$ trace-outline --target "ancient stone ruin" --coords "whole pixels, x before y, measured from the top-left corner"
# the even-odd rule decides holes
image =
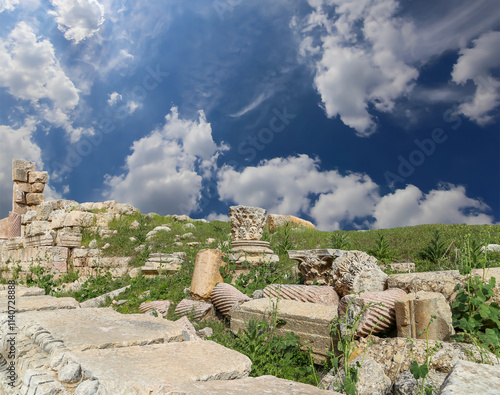
[[[0,394],[66,395],[137,394],[335,394],[335,383],[344,380],[333,369],[322,377],[318,387],[269,376],[249,377],[253,364],[247,356],[209,340],[210,327],[196,331],[191,322],[208,319],[224,322],[235,335],[246,328],[251,319],[268,321],[276,333],[297,335],[315,363],[322,363],[338,350],[339,335],[331,328],[338,328],[342,335],[353,329],[355,342],[350,364],[362,363],[356,388],[357,394],[415,394],[419,388],[409,369],[412,363],[425,364],[428,347],[436,347],[429,368],[428,382],[441,393],[495,394],[500,386],[500,361],[491,353],[469,344],[449,341],[453,333],[450,304],[457,296],[456,284],[464,284],[467,279],[456,271],[386,274],[377,259],[363,252],[332,249],[289,250],[288,254],[304,278],[305,284],[271,284],[249,297],[224,279],[221,273],[229,264],[256,266],[279,261],[267,242],[261,240],[266,219],[266,210],[256,207],[236,206],[229,209],[232,231],[231,248],[226,256],[212,239],[205,242],[210,248],[198,247],[190,287],[184,290],[185,298],[176,305],[170,300],[145,300],[139,307],[140,314],[120,314],[111,308],[97,308],[108,299],[117,304],[130,285],[79,303],[71,297],[56,298],[45,294],[44,289],[0,283]],[[114,233],[108,226],[113,219],[138,212],[133,206],[112,201],[80,204],[69,200],[44,201],[43,192],[49,175],[36,170],[34,163],[13,160],[13,207],[7,218],[0,220],[0,278],[11,279],[14,272],[23,280],[33,265],[39,265],[59,277],[71,268],[79,271],[82,279],[96,274],[109,273],[115,278],[127,275],[168,276],[182,269],[189,256],[184,252],[150,253],[144,245],[136,247],[148,254],[143,268],[129,266],[130,257],[106,257],[93,241],[86,249],[81,244],[83,231],[99,231],[103,240]],[[189,235],[195,227],[186,216],[174,216],[187,232],[175,241],[192,249],[200,244]],[[277,228],[291,222],[312,229],[310,225],[289,216],[273,216],[267,223]],[[487,282],[493,277],[500,279],[500,268],[490,268],[486,271],[472,270]],[[149,241],[162,232],[172,232],[168,226],[158,226],[146,235]],[[498,283],[493,290],[493,301],[500,303],[500,287]],[[14,377],[9,354],[15,352]],[[176,321],[166,319],[175,307]],[[13,294],[16,301],[15,310],[9,303]],[[477,364],[486,359],[491,365]],[[407,272],[410,264],[400,265]]]

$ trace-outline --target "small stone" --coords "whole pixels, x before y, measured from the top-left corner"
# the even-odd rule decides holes
[[[129,240],[132,242],[134,242],[138,240],[134,237],[130,237]]]
[[[209,337],[213,336],[213,329],[209,327],[206,327],[196,332],[196,334],[200,337],[204,339],[211,338]]]
[[[98,244],[96,239],[93,239],[89,244],[89,248],[92,249],[97,248]]]
[[[140,223],[136,220],[132,222],[129,227],[132,229],[138,229],[140,227]]]
[[[74,395],[96,395],[98,391],[99,386],[99,382],[96,380],[88,380],[79,384],[74,393]]]
[[[183,225],[182,228],[185,229],[196,229],[196,226],[192,223],[187,223]]]
[[[81,368],[80,364],[76,363],[69,363],[60,369],[58,373],[58,379],[60,382],[70,384],[75,383],[79,381],[81,377]]]
[[[257,299],[264,298],[264,291],[262,290],[255,290],[252,294],[252,299]]]

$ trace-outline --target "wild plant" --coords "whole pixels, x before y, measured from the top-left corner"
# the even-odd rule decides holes
[[[352,244],[349,236],[347,232],[337,232],[333,233],[330,239],[330,247],[335,249],[346,250],[350,250]]]
[[[435,264],[439,264],[439,263],[444,257],[447,251],[447,247],[445,242],[443,241],[440,230],[436,228],[431,239],[427,246],[420,251],[420,256],[425,259]]]

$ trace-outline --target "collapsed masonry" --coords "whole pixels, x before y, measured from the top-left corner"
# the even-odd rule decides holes
[[[114,201],[80,204],[75,201],[62,199],[46,201],[43,192],[48,179],[48,172],[36,171],[34,163],[26,161],[14,159],[12,163],[13,198],[12,209],[8,217],[0,220],[0,269],[0,276],[11,276],[14,271],[22,278],[28,274],[32,265],[40,265],[57,276],[66,273],[71,265],[80,272],[80,276],[89,276],[97,273],[100,268],[108,268],[115,277],[123,276],[130,270],[127,257],[103,257],[98,249],[81,249],[82,231],[87,230],[91,232],[99,231],[103,237],[112,233],[108,226],[109,222],[121,215],[135,213],[137,209],[128,204],[120,204]]]

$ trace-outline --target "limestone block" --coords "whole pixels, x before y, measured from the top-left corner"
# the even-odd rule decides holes
[[[382,264],[380,265],[383,270],[387,270],[386,269],[397,272],[406,272],[410,273],[415,271],[415,263],[413,262],[400,262],[398,263],[395,262],[384,265]]]
[[[267,376],[251,377],[234,380],[193,381],[184,383],[180,386],[168,387],[172,394],[179,393],[193,395],[197,394],[216,395],[241,395],[256,394],[291,395],[340,395],[340,392],[323,390],[311,385],[305,384],[272,376],[266,375]]]
[[[391,394],[392,383],[388,376],[385,373],[381,365],[371,358],[364,358],[361,356],[350,362],[350,365],[355,365],[358,361],[361,365],[361,369],[358,370],[358,381],[356,384],[356,395],[380,395]],[[334,369],[332,369],[322,380],[319,385],[320,388],[324,388],[331,391],[335,389],[336,382],[343,382],[345,379],[345,374],[343,368],[339,372],[339,376],[335,377]]]
[[[55,246],[55,232],[52,230],[48,230],[41,233],[31,234],[25,236],[25,244],[24,242],[25,247],[49,246]]]
[[[153,268],[159,270],[165,270],[168,272],[175,272],[181,269],[182,265],[187,257],[185,252],[178,252],[174,253],[167,254],[163,253],[154,253],[150,254],[146,262],[145,266]]]
[[[31,171],[35,171],[35,163],[17,159],[13,159],[12,164],[12,180],[22,182],[28,182],[28,173]]]
[[[42,202],[36,209],[37,215],[36,214],[36,219],[42,221],[48,221],[50,218],[53,211],[53,207],[50,201],[46,202]]]
[[[22,215],[27,213],[29,209],[27,208],[29,207],[24,204],[16,203],[17,202],[13,201],[12,206],[12,211]]]
[[[28,181],[30,184],[39,183],[46,184],[48,181],[49,177],[48,172],[44,171],[30,171],[28,177]]]
[[[270,232],[274,232],[280,227],[285,226],[288,222],[292,225],[310,229],[315,229],[315,226],[309,221],[290,215],[284,215],[270,214],[267,216],[266,223],[268,224]]]
[[[471,394],[494,395],[499,394],[500,384],[500,366],[492,366],[484,364],[480,364],[467,361],[458,361],[445,379],[440,389],[440,395],[463,394]]]
[[[26,196],[26,204],[30,206],[38,205],[42,203],[45,199],[43,193],[27,193]]]
[[[354,335],[356,337],[368,336],[371,333],[376,333],[385,332],[396,326],[396,320],[395,303],[407,294],[399,289],[393,289],[385,291],[365,292],[358,295],[347,295],[342,298],[339,305],[339,316],[344,317],[347,313],[347,324],[351,326],[355,324],[358,315],[360,315],[357,329]],[[346,330],[344,321],[343,321],[340,329],[344,335]],[[372,306],[367,308],[368,304],[373,304]]]
[[[186,341],[194,341],[201,340],[201,338],[196,334],[196,330],[193,325],[189,320],[187,316],[184,316],[174,322],[178,323],[184,327],[183,334],[183,340]]]
[[[228,258],[230,262],[236,264],[237,269],[242,269],[245,265],[256,266],[260,264],[267,263],[278,262],[279,258],[269,247],[270,243],[265,241],[247,240],[240,240],[231,242],[232,247],[229,251]]]
[[[378,267],[376,258],[360,251],[347,251],[335,260],[332,267],[333,280],[338,294],[344,296],[353,293],[376,291],[383,291],[386,287],[386,281],[388,276]]]
[[[457,294],[454,290],[455,284],[466,284],[466,277],[459,274],[459,270],[447,270],[449,271],[426,272],[415,273],[395,274],[389,276],[387,283],[388,288],[399,288],[405,290],[408,294],[420,291],[437,292],[442,293],[450,304],[455,299]],[[493,268],[486,268],[483,274],[483,269],[473,269],[471,273],[474,276],[478,276],[482,279],[484,273],[485,282],[488,283],[491,277],[495,277],[497,280],[500,279],[500,266]],[[500,304],[500,281],[497,281],[493,296],[491,300]]]
[[[315,283],[322,285],[332,285],[332,274],[331,272],[334,259],[342,255],[344,251],[333,249],[313,249],[309,250],[291,250],[287,251],[289,258],[299,262],[298,267],[305,280],[305,284],[310,285]]]
[[[183,299],[177,306],[174,313],[178,316],[184,316],[186,315],[190,317],[194,320],[199,320],[205,317],[210,314],[213,310],[213,305],[210,303],[203,302],[196,300]]]
[[[40,183],[33,183],[32,185],[31,183],[31,188],[30,192],[33,193],[43,193],[45,185],[46,184]]]
[[[250,300],[248,296],[244,294],[233,286],[227,283],[219,282],[214,288],[212,292],[211,299],[214,306],[226,317],[230,316],[231,309],[237,304],[241,304]]]
[[[23,191],[14,189],[13,194],[13,201],[16,203],[21,204],[25,204],[27,203],[26,196],[27,194],[24,192]]]
[[[97,213],[96,216],[96,222],[95,226],[96,226],[102,229],[107,229],[110,222],[115,218],[115,214],[109,213]]]
[[[500,252],[500,245],[498,244],[488,244],[487,246],[483,246],[481,249],[482,252],[488,251],[491,252]]]
[[[113,299],[117,298],[120,294],[124,293],[126,290],[130,288],[130,285],[129,285],[113,291],[112,291],[94,298],[90,299],[87,300],[79,304],[83,308],[96,308],[102,305],[107,299],[108,298]]]
[[[79,303],[73,298],[68,297],[60,298],[53,297],[53,296],[44,295],[42,296],[19,297],[16,301],[16,326],[20,326],[20,322],[21,313],[32,311],[36,311],[38,315],[40,311],[44,310],[79,309]],[[6,297],[5,298],[0,299],[0,326],[7,320],[7,316],[1,316],[1,314],[7,314],[8,310],[7,301]]]
[[[227,264],[223,260],[223,255],[221,251],[216,249],[201,249],[196,256],[190,291],[192,297],[199,299],[203,299],[207,300],[210,298],[212,291],[216,284],[224,281],[220,273],[219,268]]]
[[[74,248],[71,253],[71,257],[72,259],[79,258],[87,258],[89,249],[79,248]]]
[[[24,247],[24,238],[22,237],[14,237],[16,238],[9,239],[7,242],[7,247],[8,251],[16,251]],[[14,259],[14,261],[16,260],[18,259]]]
[[[232,241],[245,240],[260,240],[262,236],[266,218],[267,210],[257,207],[243,206],[231,206],[229,209],[229,214],[231,222],[232,232]]]
[[[8,217],[1,220],[0,221],[0,239],[9,239],[10,229],[10,222],[9,217]],[[17,235],[20,236],[20,235],[21,234]]]
[[[9,227],[8,238],[20,237],[21,235],[21,225],[22,227],[21,221],[22,217],[20,214],[13,212],[9,212],[9,216],[8,219],[9,223]]]
[[[325,360],[327,356],[327,351],[331,350],[332,342],[330,334],[330,326],[337,315],[337,310],[335,307],[318,304],[299,302],[290,300],[280,300],[277,304],[277,318],[281,324],[276,327],[277,333],[284,335],[289,332],[293,332],[300,337],[301,344],[312,346],[313,357],[317,361]],[[250,319],[252,318],[258,321],[266,320],[272,323],[273,305],[273,301],[276,306],[276,300],[265,298],[252,300],[237,306],[231,311],[231,330],[235,333],[245,328]]]
[[[32,192],[31,190],[31,186],[29,183],[25,182],[14,182],[14,190],[19,190],[23,192],[28,193]]]
[[[55,210],[50,214],[49,218],[49,222],[50,220],[51,222],[52,229],[60,229],[64,227],[64,223],[66,218],[68,214],[63,210]]]
[[[432,315],[438,316],[430,325],[428,331],[428,338],[434,340],[441,340],[448,341],[454,333],[451,309],[445,298],[442,294],[434,292],[419,291],[419,292],[406,295],[395,303],[398,337],[408,337],[422,339],[426,339],[426,330]]]
[[[63,227],[90,227],[94,224],[95,214],[79,211],[72,211],[67,214],[64,220]]]
[[[167,300],[156,300],[158,301],[144,302],[139,306],[139,311],[142,313],[147,313],[147,312],[152,310],[157,312],[157,313],[163,317],[165,317],[168,313],[169,307],[170,309],[171,302]]]
[[[411,364],[415,359],[420,366],[425,363],[427,355],[427,345],[425,340],[417,339],[413,339],[413,357],[411,350],[411,344],[409,340],[405,338],[380,338],[376,336],[371,336],[369,340],[365,337],[356,342],[358,348],[355,352],[363,353],[366,349],[365,358],[371,358],[382,365],[387,376],[394,382],[402,372],[409,370]],[[431,372],[448,373],[458,360],[474,361],[481,360],[481,355],[477,348],[472,344],[453,342],[438,342],[433,340],[429,340],[429,347],[432,348],[437,345],[437,350],[433,355],[429,367]],[[483,350],[484,354],[483,357],[488,363],[499,364],[496,356],[490,352]],[[440,380],[444,380],[444,374]],[[438,387],[442,383],[438,382]]]
[[[263,296],[268,298],[271,297],[279,297],[283,299],[300,301],[302,302],[317,303],[327,305],[338,306],[339,300],[338,295],[333,287],[329,286],[299,285],[297,284],[272,284],[263,289]]]
[[[22,297],[41,296],[45,295],[45,290],[41,288],[37,287],[28,287],[17,285],[16,286],[15,293],[16,297]],[[4,289],[6,290],[0,290],[0,297],[7,297],[8,295],[8,289]]]
[[[98,382],[98,394],[136,394],[144,395],[148,394],[173,393],[167,390],[172,386],[183,388],[185,383],[216,380],[233,381],[240,378],[248,377],[251,369],[251,362],[249,358],[233,350],[228,349],[211,341],[199,341],[195,342],[186,342],[125,347],[108,349],[93,349],[81,352],[73,352],[74,357],[81,365],[86,376],[96,378]]]
[[[43,233],[47,231],[51,230],[51,224],[47,221],[33,221],[27,226],[26,233],[28,235],[34,235]]]
[[[30,210],[21,216],[21,223],[22,225],[26,225],[36,220],[37,218],[37,214],[38,214],[36,210]],[[43,219],[38,219],[41,220],[45,220]]]
[[[58,231],[55,240],[55,244],[58,246],[72,248],[76,248],[80,247],[82,238],[82,234],[80,233],[73,233]]]

